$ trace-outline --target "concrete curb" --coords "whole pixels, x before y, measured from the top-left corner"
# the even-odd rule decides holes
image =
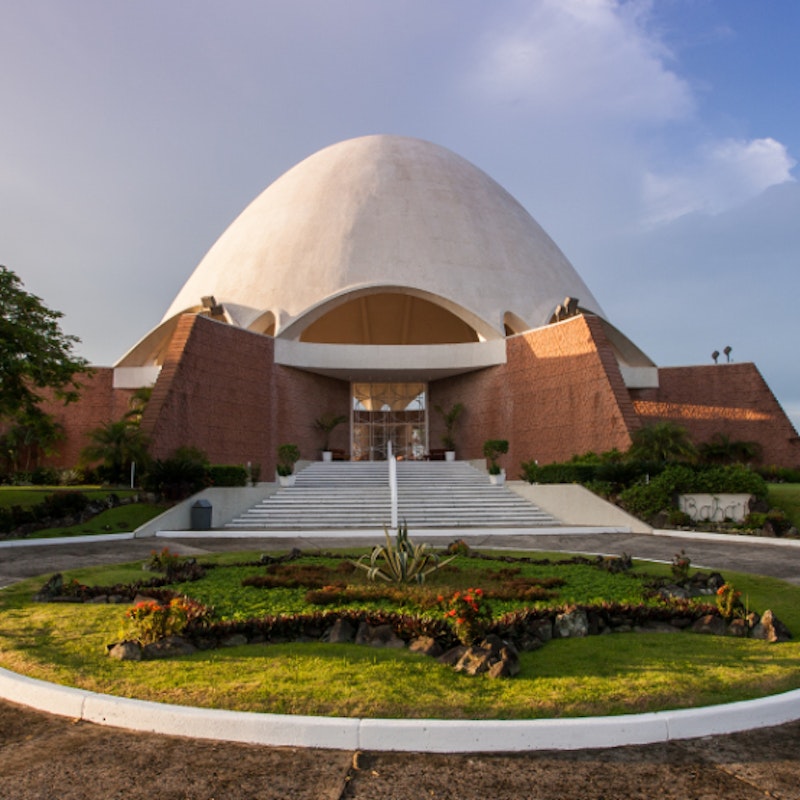
[[[441,753],[522,752],[541,750],[580,750],[656,743],[730,733],[778,725],[800,719],[800,690],[760,699],[710,707],[607,717],[500,721],[487,720],[371,719],[275,715],[196,708],[114,697],[37,680],[0,668],[0,697],[42,711],[107,726],[166,735],[273,746],[305,747],[322,749]]]
[[[678,538],[697,541],[728,542],[778,546],[783,547],[800,547],[800,539],[786,539],[774,537],[762,537],[737,534],[730,534],[707,532],[680,531],[665,529],[654,529],[651,534],[655,536]]]
[[[133,532],[122,533],[89,535],[65,537],[30,538],[0,541],[0,548],[6,548],[49,545],[80,544],[119,541],[122,540],[130,540],[136,538]]]
[[[384,529],[358,529],[309,530],[304,529],[282,530],[246,529],[237,530],[185,531],[160,530],[155,533],[156,537],[175,539],[185,538],[200,539],[258,539],[275,538],[314,539],[371,538],[384,536]],[[596,526],[564,527],[555,528],[544,527],[522,528],[416,528],[412,533],[414,538],[435,538],[486,537],[494,535],[510,536],[577,535],[630,533],[629,529],[624,527],[620,528]]]

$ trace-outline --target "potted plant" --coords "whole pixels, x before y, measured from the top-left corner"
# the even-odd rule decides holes
[[[434,408],[442,417],[445,427],[445,433],[441,438],[445,451],[445,457],[447,461],[451,461],[455,460],[455,440],[454,436],[456,426],[464,408],[462,403],[455,403],[449,410],[445,410],[441,405],[435,405]]]
[[[315,429],[321,432],[323,436],[322,455],[323,461],[332,461],[332,451],[330,450],[329,443],[330,436],[334,429],[348,420],[347,416],[343,415],[335,415],[329,412],[316,419],[314,423]]]
[[[505,472],[497,462],[499,456],[508,452],[509,444],[507,440],[488,440],[484,443],[483,450],[484,455],[489,461],[489,479],[492,484],[503,485],[505,478]]]
[[[294,444],[283,444],[278,447],[278,459],[277,470],[280,486],[293,486],[295,481],[294,467],[300,456],[300,452],[298,446]]]

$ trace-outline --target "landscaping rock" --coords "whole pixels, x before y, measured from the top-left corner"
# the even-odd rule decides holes
[[[463,645],[458,645],[446,651],[441,655],[436,658],[438,662],[447,666],[455,666],[460,660],[468,648]]]
[[[347,621],[343,619],[337,619],[334,623],[326,638],[329,643],[348,643],[353,641],[356,632],[351,624]]]
[[[528,626],[529,632],[543,643],[551,641],[553,637],[553,622],[549,619],[540,619],[531,622]]]
[[[667,622],[655,621],[648,621],[632,627],[633,632],[642,633],[676,633],[680,630]]]
[[[56,573],[49,579],[34,597],[34,600],[38,602],[47,602],[60,595],[63,588],[63,577],[60,573]]]
[[[689,590],[676,584],[667,584],[659,589],[659,594],[666,599],[689,599],[691,595]]]
[[[455,665],[455,670],[473,676],[486,673],[491,677],[512,677],[519,673],[519,657],[515,648],[496,636],[488,636],[479,644],[465,649],[461,657]]]
[[[233,634],[220,641],[220,646],[225,647],[235,647],[248,644],[248,638],[242,634]]]
[[[730,622],[726,631],[727,635],[740,638],[746,638],[750,632],[750,628],[746,620],[741,618],[736,618]]]
[[[725,621],[720,617],[714,614],[708,614],[697,620],[691,627],[691,631],[696,633],[716,635],[720,636],[725,635],[726,629]]]
[[[397,649],[405,647],[405,642],[396,636],[390,625],[386,624],[375,626],[371,626],[365,622],[361,622],[355,637],[355,643],[368,645],[374,647],[396,648]]]
[[[196,652],[196,647],[182,637],[178,636],[170,636],[144,646],[142,649],[142,656],[146,659],[156,659],[187,655]]]
[[[768,609],[763,614],[758,624],[754,626],[751,634],[753,638],[761,639],[770,642],[781,642],[790,641],[792,637],[789,631],[783,623]]]
[[[589,626],[586,612],[582,609],[575,609],[575,610],[561,613],[556,616],[553,628],[553,634],[555,638],[578,638],[587,636],[589,632]]]
[[[433,637],[427,636],[421,636],[412,640],[409,644],[409,651],[418,653],[435,658],[438,658],[442,653],[442,649],[438,642]]]
[[[134,641],[124,641],[108,645],[108,657],[120,660],[128,660],[139,661],[143,659],[142,649],[139,643]]]

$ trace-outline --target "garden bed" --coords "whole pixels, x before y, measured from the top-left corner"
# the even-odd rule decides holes
[[[269,576],[270,561],[229,556],[206,563],[204,580],[176,582],[165,577],[141,573],[141,563],[96,573],[81,571],[79,583],[94,600],[70,605],[30,602],[42,582],[17,585],[0,595],[4,613],[0,619],[0,664],[26,674],[97,691],[169,702],[243,710],[359,716],[521,718],[614,713],[693,706],[748,698],[799,687],[800,650],[795,642],[777,645],[749,638],[662,634],[654,616],[672,614],[658,624],[685,628],[716,603],[711,595],[681,605],[647,594],[640,564],[625,572],[609,572],[602,559],[555,559],[485,555],[477,559],[462,555],[422,587],[413,587],[407,600],[366,597],[321,606],[308,605],[309,586],[242,586],[243,580]],[[326,642],[337,619],[352,620],[353,643],[361,627],[397,615],[401,624],[390,623],[391,632],[405,644],[413,640],[404,626],[411,617],[415,626],[441,632],[444,645],[457,643],[439,597],[471,586],[485,589],[492,609],[496,635],[512,640],[517,634],[508,619],[555,626],[556,615],[585,611],[588,633],[618,631],[610,636],[553,636],[547,646],[517,641],[520,674],[508,682],[466,677],[434,659],[411,650]],[[161,660],[130,662],[107,658],[107,644],[125,638],[125,614],[134,596],[105,592],[109,583],[136,587],[142,598],[185,594],[215,608],[215,619],[204,635],[223,647],[209,647],[206,641],[193,652]],[[772,607],[791,629],[800,590],[777,581],[733,574],[751,609]],[[517,578],[530,582],[558,578],[563,584],[540,588],[558,595],[533,602],[491,596]],[[337,571],[351,559],[338,554],[294,560],[291,567],[328,568],[345,584],[371,590],[361,575],[343,580]],[[286,635],[285,626],[297,628],[304,619],[311,619],[320,637]],[[645,571],[670,583],[668,568],[650,564]],[[692,620],[675,610],[694,604]],[[284,626],[284,634],[276,635],[274,625]],[[328,586],[330,576],[318,576]]]

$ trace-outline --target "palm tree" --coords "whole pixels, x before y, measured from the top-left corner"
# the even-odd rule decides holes
[[[699,453],[702,460],[707,463],[725,465],[740,463],[747,463],[760,458],[761,450],[759,443],[751,441],[731,440],[727,435],[720,433],[715,433],[708,442],[699,445]]]
[[[686,429],[670,421],[662,421],[641,428],[634,432],[628,454],[631,458],[643,461],[651,461],[660,463],[677,462],[690,462],[695,460],[697,453],[695,448],[690,439]]]
[[[116,483],[125,482],[132,461],[142,466],[148,461],[147,442],[137,425],[124,419],[114,422],[109,422],[89,432],[90,443],[82,451],[82,459],[88,461],[102,460],[107,480]]]

